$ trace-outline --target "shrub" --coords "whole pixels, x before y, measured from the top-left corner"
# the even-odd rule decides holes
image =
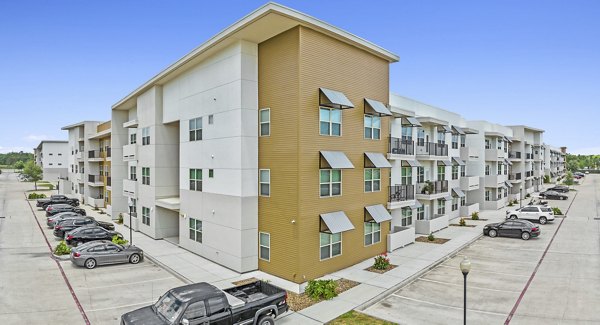
[[[466,222],[464,218],[460,218],[459,222],[459,226],[466,226]]]
[[[329,300],[338,295],[335,291],[337,287],[337,283],[333,280],[310,280],[306,289],[305,292],[310,298],[314,300],[318,300],[322,299]]]
[[[57,246],[54,251],[54,254],[57,255],[65,255],[70,254],[71,250],[70,246],[69,248],[65,241],[61,241]]]
[[[563,182],[565,185],[569,186],[574,184],[574,181],[572,172],[568,171],[566,175]]]
[[[510,207],[514,206],[514,205],[513,201],[509,201],[508,207],[509,206]]]
[[[117,223],[119,224],[123,224],[124,220],[123,222],[123,214],[121,213],[120,212],[118,218]]]
[[[432,234],[434,233],[430,233],[427,238],[429,241],[433,241],[435,240],[435,236]]]
[[[525,197],[526,198],[530,198],[531,196],[528,192]]]
[[[516,205],[517,204],[520,202],[516,199],[515,199],[511,202]]]
[[[124,245],[128,243],[128,241],[122,238],[118,238],[120,237],[118,235],[114,235],[112,238],[112,242],[119,245]]]
[[[379,255],[374,258],[374,262],[373,267],[378,270],[386,270],[390,265],[390,260],[387,256],[387,253],[383,252],[385,253]]]
[[[41,193],[31,193],[28,195],[28,199],[39,199],[46,198],[46,195]]]
[[[552,207],[553,213],[555,215],[562,215],[562,210],[561,212],[560,208],[556,207]]]
[[[549,175],[545,175],[544,178],[544,183],[546,184],[550,183],[550,177]]]
[[[479,220],[479,212],[476,211],[472,213],[471,218],[473,220]]]

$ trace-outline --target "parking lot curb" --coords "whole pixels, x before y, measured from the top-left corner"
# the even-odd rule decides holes
[[[165,270],[183,282],[187,284],[190,284],[195,283],[189,279],[176,271],[165,264],[161,262],[156,258],[144,252],[144,258],[146,258],[152,262]]]
[[[469,246],[484,236],[481,232],[480,234],[459,247],[454,250],[447,255],[437,260],[425,268],[419,271],[396,285],[386,290],[362,304],[353,309],[361,312],[373,305],[379,302],[394,292],[403,287],[409,284],[417,279],[424,274],[446,261],[452,258],[457,255],[460,251]]]

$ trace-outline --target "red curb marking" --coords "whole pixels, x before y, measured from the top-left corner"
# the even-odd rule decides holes
[[[537,264],[533,272],[530,277],[516,302],[504,323],[506,325],[510,324],[510,322],[521,302],[521,301],[529,287],[535,276],[545,256],[555,237],[563,223],[566,218],[568,211],[573,203],[578,193],[576,193],[566,212],[565,211],[565,216],[561,221],[545,250],[543,254]]]
[[[90,325],[91,324],[71,285],[60,263],[52,254],[52,248],[38,220],[32,207],[30,202],[27,201],[34,218],[40,230],[49,249],[51,254],[51,258],[55,261],[68,288],[78,308],[80,313],[84,320],[86,325]]]

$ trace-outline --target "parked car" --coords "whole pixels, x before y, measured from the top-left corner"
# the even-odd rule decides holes
[[[538,237],[541,233],[540,227],[535,225],[529,221],[525,220],[520,220],[509,220],[498,223],[494,223],[484,226],[483,230],[483,234],[492,237],[492,238],[498,236],[522,238],[524,240],[528,240],[532,237]]]
[[[564,194],[559,193],[555,191],[548,190],[540,193],[539,192],[539,196],[542,198],[547,199],[551,199],[564,200],[568,199],[568,196]]]
[[[129,263],[136,264],[143,260],[143,251],[138,247],[130,245],[119,245],[107,240],[95,240],[93,241],[79,245],[71,249],[70,259],[73,264],[91,269],[95,268],[97,265],[116,264]],[[78,229],[77,232],[86,232],[90,230],[85,227],[84,228]]]
[[[47,217],[47,226],[50,228],[54,228],[54,227],[58,222],[66,219],[81,218],[86,217],[76,212],[68,211],[67,212],[63,212],[50,216]]]
[[[54,215],[63,212],[75,212],[82,215],[86,215],[86,211],[82,208],[75,207],[70,205],[71,204],[54,204],[56,205],[51,205],[46,208],[46,217]]]
[[[40,199],[37,200],[36,207],[41,207],[45,210],[49,205],[58,204],[68,204],[74,206],[79,206],[79,199],[75,198],[70,198],[64,195],[52,195],[48,198]]]
[[[547,189],[547,191],[553,191],[561,193],[568,193],[570,189],[569,188],[568,186],[562,185],[557,185],[553,187]]]
[[[68,245],[76,247],[82,244],[94,241],[100,240],[104,240],[111,241],[114,235],[118,237],[118,238],[123,239],[123,235],[113,230],[108,230],[100,226],[90,225],[86,225],[65,232],[65,241]]]
[[[64,238],[66,233],[77,228],[85,226],[98,226],[110,231],[114,230],[114,224],[108,222],[98,221],[91,217],[85,217],[87,218],[71,219],[64,220],[55,225],[53,233],[55,237]]]
[[[583,175],[578,174],[574,174],[573,177],[578,180],[584,177]]]
[[[573,175],[582,176],[580,177],[585,177],[585,174],[582,172],[577,172],[573,173]]]
[[[159,298],[154,305],[141,308],[125,314],[121,316],[121,324],[239,324],[250,324],[273,325],[275,318],[288,310],[287,297],[286,291],[264,281],[257,281],[252,283],[235,287],[229,289],[221,290],[210,284],[204,282],[192,284],[172,289]]]
[[[549,221],[554,221],[554,214],[552,208],[541,205],[529,205],[513,210],[506,210],[506,219],[522,219],[526,220],[539,222],[541,224],[545,224]]]

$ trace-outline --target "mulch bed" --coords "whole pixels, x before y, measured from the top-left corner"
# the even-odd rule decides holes
[[[234,282],[232,282],[233,285],[238,286],[239,286],[256,282],[258,279],[254,277],[252,277],[250,278],[241,280]]]
[[[477,221],[488,221],[488,219],[486,219],[480,218],[475,220],[473,219],[468,219],[466,220]]]
[[[476,227],[476,225],[462,225],[462,226],[459,224],[450,224],[450,226],[461,227]]]
[[[287,294],[287,302],[289,306],[292,311],[298,311],[307,308],[324,300],[322,299],[314,300],[304,293],[300,294],[288,291]],[[357,282],[342,278],[337,280],[336,279],[337,285],[336,292],[338,295],[343,292],[348,290],[360,284],[361,283]]]
[[[432,243],[437,244],[443,244],[449,241],[451,239],[441,238],[436,238],[432,241],[428,240],[428,237],[426,236],[420,236],[415,239],[416,242]]]
[[[365,269],[367,271],[382,274],[391,270],[397,267],[397,265],[390,264],[387,268],[382,270],[374,268],[375,267],[371,266]]]

